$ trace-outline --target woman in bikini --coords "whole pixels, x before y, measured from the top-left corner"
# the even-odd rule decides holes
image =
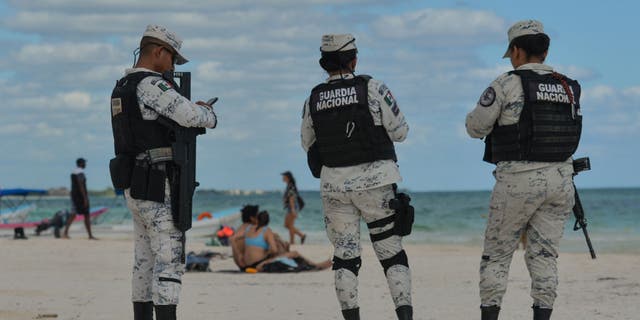
[[[331,266],[331,260],[327,260],[320,263],[314,263],[304,258],[296,251],[285,252],[285,253],[278,252],[277,245],[273,231],[267,226],[269,222],[269,214],[265,211],[261,211],[257,218],[258,222],[256,226],[248,226],[244,233],[244,253],[245,271],[250,268],[258,271],[262,271],[264,265],[272,262],[279,258],[300,259],[317,270],[325,269]]]

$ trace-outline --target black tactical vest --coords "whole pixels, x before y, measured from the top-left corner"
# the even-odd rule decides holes
[[[369,110],[368,99],[368,82],[371,77],[362,75],[353,78],[320,84],[313,89],[309,100],[311,116],[316,137],[316,141],[322,164],[328,167],[343,167],[387,159],[397,160],[393,144],[383,126],[376,126]]]
[[[582,124],[582,118],[579,101],[581,90],[578,82],[558,73],[553,73],[541,75],[531,70],[516,70],[509,72],[520,76],[524,93],[524,105],[518,123],[512,125],[500,126],[496,124],[492,132],[485,140],[485,149],[484,160],[491,163],[496,163],[500,161],[515,161],[524,160],[546,162],[563,162],[573,155],[578,146],[581,134]]]
[[[144,78],[150,76],[156,76],[159,74],[148,72],[134,72],[124,77],[117,82],[111,97],[111,104],[112,126],[116,155],[123,154],[133,156],[150,149],[171,146],[169,132],[168,128],[162,125],[156,120],[143,120],[138,101],[136,91],[139,82]]]

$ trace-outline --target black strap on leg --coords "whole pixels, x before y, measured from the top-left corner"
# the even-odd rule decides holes
[[[372,242],[377,242],[388,238],[394,235],[395,235],[394,229],[392,228],[388,230],[380,233],[374,234],[370,234],[370,238]]]
[[[383,227],[395,221],[395,214],[393,214],[391,215],[386,217],[366,224],[369,229]]]
[[[163,277],[159,277],[158,281],[174,282],[180,284],[181,284],[181,280],[173,278]]]
[[[332,270],[346,269],[350,271],[355,275],[358,276],[359,270],[361,266],[361,259],[362,258],[358,257],[351,259],[342,259],[338,257],[334,256],[333,259],[333,263]]]
[[[370,229],[374,228],[378,228],[386,226],[394,222],[396,218],[395,214],[386,217],[372,222],[367,224],[368,228]],[[389,229],[380,233],[374,234],[370,233],[370,238],[372,242],[380,241],[388,238],[394,235],[394,229],[393,227]]]
[[[409,267],[408,262],[408,258],[404,250],[403,250],[398,253],[392,257],[384,260],[381,260],[380,262],[384,269],[384,270],[385,275],[387,271],[391,266],[398,265],[403,265],[407,267],[408,268]]]

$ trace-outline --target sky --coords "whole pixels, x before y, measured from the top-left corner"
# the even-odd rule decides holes
[[[124,0],[1,0],[0,5],[0,153],[0,187],[52,188],[69,185],[69,175],[78,156],[88,159],[86,173],[90,190],[110,187],[108,161],[114,156],[109,104],[112,87],[133,62],[133,53],[147,24],[163,24],[184,38],[182,53],[191,61],[175,70],[192,72],[192,99],[221,98],[215,106],[219,125],[198,138],[197,177],[203,189],[282,189],[281,171],[292,170],[302,190],[318,190],[320,181],[311,177],[300,142],[301,108],[311,89],[327,77],[318,64],[321,35],[329,33],[353,33],[360,53],[356,73],[368,74],[387,83],[411,127],[406,141],[396,145],[404,188],[417,191],[490,190],[494,183],[491,164],[482,162],[483,141],[469,138],[464,128],[465,117],[489,83],[502,73],[512,69],[508,60],[501,58],[507,46],[507,28],[519,19],[540,19],[552,41],[546,63],[582,83],[583,135],[576,157],[590,156],[593,169],[576,177],[578,188],[639,187],[640,89],[636,18],[640,3],[635,1],[515,1],[261,0],[128,1]]]

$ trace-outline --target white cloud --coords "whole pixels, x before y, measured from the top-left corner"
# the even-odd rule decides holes
[[[229,53],[238,52],[242,52],[254,54],[258,52],[262,52],[272,54],[278,54],[289,53],[300,50],[300,48],[287,41],[255,38],[248,35],[242,35],[244,36],[218,37],[209,37],[205,38],[201,37],[195,38],[190,38],[184,41],[187,43],[190,50],[195,50],[213,52],[225,52]]]
[[[588,68],[572,65],[558,65],[553,67],[559,72],[573,79],[579,79],[579,81],[584,82],[598,77],[599,75],[593,70]]]
[[[66,42],[62,43],[56,43],[28,44],[19,49],[14,55],[15,60],[23,63],[32,64],[45,64],[49,65],[59,63],[102,63],[106,61],[120,59],[122,56],[113,45],[106,43],[89,43]]]
[[[60,137],[64,135],[64,131],[62,128],[56,127],[51,126],[49,123],[45,122],[40,122],[36,124],[35,123],[34,131],[34,135],[41,137]]]
[[[135,1],[125,0],[94,0],[90,1],[82,0],[9,0],[14,6],[27,9],[55,9],[69,11],[81,11],[85,10],[96,11],[106,11],[127,12],[133,10],[148,11],[152,12],[159,9],[169,11],[182,10],[186,7],[197,10],[209,10],[213,9],[220,10],[231,8],[245,8],[249,6],[255,7],[261,5],[272,7],[286,7],[300,5],[323,4],[346,4],[371,3],[380,3],[385,1],[373,0],[307,0],[303,2],[296,0],[264,0],[260,1],[252,0],[236,0],[232,1],[224,0],[189,0],[188,6],[184,3],[168,0],[139,0]]]
[[[590,88],[583,88],[583,95],[584,99],[581,102],[583,114],[591,127],[589,130],[610,136],[624,135],[628,136],[640,133],[640,109],[637,108],[640,103],[640,86],[635,86],[624,88],[617,88],[607,85],[597,85]]]
[[[583,87],[582,97],[583,101],[582,102],[594,100],[597,101],[601,101],[609,98],[615,96],[615,90],[613,87],[606,85],[596,85],[596,86],[586,89],[586,91]]]
[[[622,94],[628,97],[640,100],[640,86],[635,86],[627,88],[626,87],[623,91],[622,89]]]
[[[10,135],[19,134],[23,134],[29,131],[29,127],[27,125],[20,123],[10,123],[6,124],[1,124],[0,127],[0,135],[3,134]]]
[[[201,64],[197,67],[196,72],[198,79],[205,81],[239,81],[248,77],[248,74],[238,70],[232,70],[225,68],[221,62],[206,62]]]
[[[495,64],[493,67],[488,67],[472,68],[466,72],[468,76],[472,79],[477,79],[478,81],[482,81],[487,82],[487,86],[489,81],[493,81],[498,76],[513,69],[512,65],[505,63]]]
[[[484,42],[488,39],[496,39],[505,33],[505,23],[504,19],[491,12],[465,9],[432,9],[428,8],[394,16],[384,16],[373,23],[372,27],[375,33],[386,39],[397,40],[417,40],[425,44],[438,45],[464,45]]]
[[[58,104],[59,105],[66,109],[77,110],[85,110],[89,108],[91,104],[91,97],[89,93],[77,91],[72,92],[64,93],[56,95],[56,100],[54,100],[54,105]]]

